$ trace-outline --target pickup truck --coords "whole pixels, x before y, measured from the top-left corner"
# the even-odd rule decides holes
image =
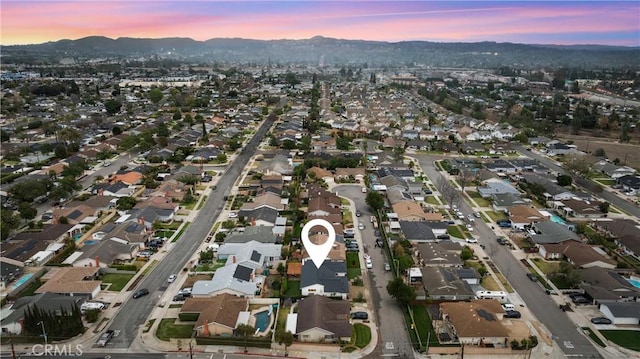
[[[108,330],[102,334],[97,342],[97,345],[101,347],[105,347],[106,345],[111,339],[114,335],[114,331],[112,330]]]

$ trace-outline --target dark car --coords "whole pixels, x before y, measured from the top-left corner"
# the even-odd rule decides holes
[[[359,217],[361,216],[361,212],[360,211],[356,211],[356,216]]]
[[[510,318],[521,318],[521,314],[519,311],[513,310],[509,310],[505,312],[505,317]]]
[[[499,237],[496,239],[499,244],[502,245],[506,245],[507,243],[506,239],[503,237]]]
[[[374,236],[379,237],[381,236],[381,234],[379,230],[375,230],[374,232]]]
[[[581,296],[577,296],[572,298],[572,302],[576,304],[590,304],[591,302],[590,300],[585,297]]]
[[[536,282],[538,281],[538,278],[532,273],[527,273],[527,276],[531,281]]]
[[[594,324],[612,324],[612,322],[610,319],[603,317],[595,317],[597,318],[592,318],[591,321]]]
[[[360,312],[355,312],[351,313],[351,318],[354,319],[364,320],[368,320],[368,313],[359,311]]]
[[[136,290],[133,294],[133,298],[136,299],[138,298],[149,294],[149,290],[145,288],[143,288]]]
[[[173,301],[185,301],[188,297],[182,294],[178,294],[173,297]]]

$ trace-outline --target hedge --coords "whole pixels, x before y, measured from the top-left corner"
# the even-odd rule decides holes
[[[245,339],[240,337],[226,337],[218,336],[216,337],[196,337],[196,343],[199,345],[227,345],[231,346],[244,347],[245,343]],[[249,337],[246,341],[246,347],[271,348],[271,341],[269,337],[265,338]]]
[[[178,316],[181,321],[197,321],[200,314],[201,313],[179,313],[179,315]]]

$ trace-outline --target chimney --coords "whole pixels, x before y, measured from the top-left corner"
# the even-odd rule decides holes
[[[102,188],[100,188],[98,192],[98,195],[103,196],[104,194],[104,189]]]
[[[236,257],[234,254],[232,258],[233,258],[233,264],[237,263],[236,262]]]
[[[99,258],[97,255],[95,258],[95,265],[98,269],[100,266]]]

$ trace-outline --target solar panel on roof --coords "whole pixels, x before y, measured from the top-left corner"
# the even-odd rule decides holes
[[[127,232],[132,233],[138,231],[138,226],[140,226],[136,223],[133,223],[129,225],[125,228],[126,233]]]
[[[476,311],[478,315],[488,321],[494,321],[495,319],[493,315],[483,309],[477,309]]]
[[[260,260],[261,256],[262,255],[258,252],[254,250],[253,251],[251,255],[251,260],[255,262],[258,262]]]
[[[77,219],[82,213],[81,211],[76,209],[67,216],[68,218],[73,219]]]

